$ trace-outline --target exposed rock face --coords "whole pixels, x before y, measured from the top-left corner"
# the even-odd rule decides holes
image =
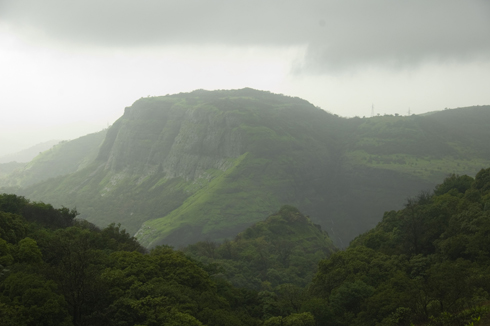
[[[205,239],[218,240],[234,236],[285,204],[296,206],[324,228],[338,246],[343,247],[358,234],[374,226],[381,218],[385,210],[400,208],[405,199],[423,189],[430,189],[448,173],[474,173],[490,163],[490,151],[478,149],[489,145],[475,140],[490,138],[490,129],[479,126],[490,123],[490,110],[474,110],[476,119],[465,119],[464,129],[453,119],[439,119],[437,114],[426,117],[380,117],[369,119],[344,119],[327,113],[303,100],[249,89],[228,91],[195,91],[191,93],[140,99],[126,109],[122,117],[108,129],[104,141],[94,141],[89,153],[62,176],[41,182],[17,192],[31,198],[78,209],[86,219],[102,226],[115,222],[135,233],[144,245],[153,246],[164,243],[179,246]],[[457,129],[459,137],[451,137],[451,131]]]
[[[163,171],[168,178],[181,177],[188,181],[197,179],[210,168],[225,170],[230,167],[229,160],[236,158],[242,154],[244,149],[241,130],[237,128],[240,124],[239,117],[233,114],[219,114],[211,108],[203,107],[193,107],[187,108],[170,102],[158,101],[154,104],[152,99],[142,99],[126,110],[123,116],[111,129],[99,155],[98,160],[106,160],[106,168],[116,171],[129,170],[133,173],[153,173],[157,171]]]

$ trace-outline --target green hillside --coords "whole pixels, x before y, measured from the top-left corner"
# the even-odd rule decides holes
[[[161,244],[180,246],[207,239],[220,241],[234,236],[285,204],[293,205],[327,231],[336,245],[344,247],[357,235],[375,226],[386,209],[399,209],[406,198],[417,193],[421,189],[430,189],[449,173],[474,174],[483,167],[490,165],[490,152],[484,139],[489,139],[490,107],[478,107],[447,110],[426,116],[358,118],[348,119],[329,114],[304,100],[250,89],[226,91],[197,91],[159,97],[142,98],[126,109],[123,116],[109,128],[101,145],[94,140],[91,154],[83,161],[84,165],[72,165],[69,174],[46,180],[46,174],[36,172],[28,179],[42,181],[16,191],[30,198],[77,208],[85,219],[102,226],[114,222],[120,223],[146,246],[151,247]],[[0,185],[23,185],[18,179],[7,178]],[[59,171],[65,165],[61,160],[52,160],[51,165],[60,164]],[[42,163],[32,161],[32,171]]]
[[[18,152],[7,155],[0,156],[0,164],[13,162],[22,163],[26,163],[30,161],[34,158],[40,153],[45,151],[49,149],[60,142],[60,140],[51,140],[49,141],[43,142],[22,150]]]
[[[160,246],[148,251],[124,230],[113,224],[101,229],[87,222],[76,219],[77,211],[66,208],[57,209],[49,204],[32,202],[16,195],[0,194],[0,320],[7,325],[166,325],[343,326],[388,326],[401,325],[452,326],[487,325],[490,319],[489,296],[490,288],[490,167],[477,173],[475,177],[450,175],[432,192],[423,192],[407,200],[402,210],[386,212],[381,222],[374,228],[356,238],[345,251],[336,251],[327,235],[294,207],[284,206],[277,212],[241,233],[232,241],[226,241],[219,245],[207,241],[188,246],[183,252]]]
[[[185,254],[207,265],[216,266],[215,276],[224,278],[236,287],[243,287],[258,290],[271,290],[285,284],[290,284],[303,289],[312,279],[317,269],[318,262],[337,250],[328,236],[318,225],[312,223],[309,217],[303,215],[295,208],[291,206],[283,206],[278,212],[269,216],[265,221],[259,222],[241,233],[232,241],[227,240],[221,244],[207,241],[196,243],[183,249]]]
[[[7,178],[11,173],[17,169],[21,168],[27,164],[25,163],[19,163],[14,161],[12,162],[4,163],[0,163],[0,179],[3,178]]]
[[[49,204],[37,203],[12,194],[0,194],[0,319],[3,325],[158,325],[343,326],[388,326],[401,325],[452,326],[487,325],[489,320],[490,278],[490,167],[477,173],[475,177],[450,175],[432,192],[423,192],[407,200],[402,210],[386,212],[381,222],[374,228],[356,238],[345,251],[336,251],[327,235],[307,217],[291,206],[284,206],[277,212],[239,234],[234,241],[225,241],[220,245],[207,241],[188,246],[183,253],[162,245],[148,251],[124,230],[113,224],[101,229],[86,221],[75,219],[77,212],[64,207],[57,209]]]
[[[3,186],[10,187],[26,187],[54,177],[66,175],[82,169],[95,159],[100,145],[105,138],[106,130],[100,132],[87,135],[71,141],[62,141],[51,148],[41,153],[30,162],[22,165],[15,170],[11,170],[0,182]],[[0,167],[8,164],[1,164]]]
[[[489,319],[490,263],[489,241],[490,225],[490,169],[482,169],[475,177],[451,175],[432,192],[423,192],[407,200],[402,210],[386,212],[382,220],[376,227],[357,237],[345,251],[335,253],[319,263],[319,270],[310,287],[310,302],[305,304],[314,314],[318,325],[426,325],[430,326],[469,325],[487,325]]]
[[[193,326],[214,325],[261,326],[269,316],[257,292],[235,288],[223,281],[213,280],[203,268],[180,253],[165,246],[148,251],[124,230],[113,224],[101,229],[87,222],[74,219],[76,212],[65,208],[57,209],[49,204],[36,203],[14,195],[0,194],[0,321],[2,326],[61,326],[184,325]],[[299,314],[292,317],[313,320],[312,314]]]

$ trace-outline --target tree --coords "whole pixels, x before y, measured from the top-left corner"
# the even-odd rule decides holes
[[[460,176],[455,174],[451,174],[450,176],[444,179],[443,183],[439,185],[435,188],[434,193],[437,196],[442,195],[448,192],[454,188],[458,193],[463,194],[469,189],[474,181],[472,177],[466,175]]]
[[[91,313],[100,309],[100,304],[107,290],[105,284],[101,279],[101,274],[104,267],[103,263],[105,256],[103,252],[96,247],[96,235],[88,230],[81,229],[77,227],[71,227],[69,228],[56,230],[46,244],[48,247],[44,249],[47,254],[46,260],[50,265],[47,269],[47,275],[56,282],[67,303],[75,326],[88,324],[88,320]]]
[[[276,316],[277,317],[272,317],[265,321],[263,325],[266,326],[315,326],[315,320],[312,314],[308,312],[303,313],[293,314],[286,317]]]
[[[36,241],[28,237],[26,237],[19,242],[16,248],[15,257],[16,261],[23,263],[34,264],[38,264],[42,262],[42,254],[40,250],[37,245]]]
[[[16,272],[9,275],[4,281],[0,283],[0,308],[4,307],[4,309],[0,309],[4,314],[1,325],[51,326],[62,325],[67,326],[71,325],[70,316],[67,310],[67,305],[62,295],[57,294],[57,288],[55,283],[46,279],[39,275],[23,272]]]

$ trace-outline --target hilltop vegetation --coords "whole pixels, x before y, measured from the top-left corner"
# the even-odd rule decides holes
[[[159,97],[142,98],[126,109],[124,115],[110,127],[105,135],[101,133],[78,140],[87,144],[87,155],[78,155],[73,162],[64,164],[62,157],[74,157],[68,147],[77,148],[76,142],[70,142],[59,148],[57,155],[39,157],[26,168],[0,180],[0,186],[21,186],[10,191],[33,199],[78,208],[82,213],[81,217],[100,226],[118,222],[147,247],[169,244],[179,247],[201,240],[221,241],[230,238],[273,213],[284,204],[290,204],[309,216],[327,232],[337,246],[344,247],[359,234],[375,226],[385,210],[399,209],[407,196],[413,196],[421,189],[430,189],[449,173],[473,175],[483,167],[490,165],[490,150],[485,140],[490,139],[490,107],[477,107],[442,111],[425,116],[385,116],[366,119],[344,119],[328,113],[301,99],[248,89],[226,91],[197,91]],[[51,174],[42,172],[49,166],[57,166],[56,178],[47,179]]]
[[[22,197],[0,194],[0,323],[5,326],[44,325],[210,325],[261,325],[260,299],[256,292],[234,289],[226,283],[213,281],[203,269],[180,253],[166,247],[155,248],[148,253],[126,232],[113,224],[101,230],[89,223],[75,220],[76,211],[65,209],[56,209],[49,205],[41,203],[32,203]]]
[[[118,226],[112,224],[102,230],[87,222],[75,219],[77,211],[65,208],[57,209],[49,204],[32,202],[22,197],[4,194],[0,198],[0,320],[4,326],[91,325],[146,325],[150,326],[163,325],[252,325],[276,325],[277,319],[291,326],[314,326],[314,317],[308,312],[292,311],[287,297],[297,291],[305,292],[300,288],[281,283],[276,292],[264,291],[260,292],[245,288],[235,288],[221,277],[211,277],[208,272],[214,270],[216,266],[199,264],[169,247],[157,247],[148,252],[136,240]],[[271,216],[267,222],[255,226],[242,236],[247,239],[251,239],[266,228],[277,233],[271,239],[295,232],[298,236],[290,240],[302,244],[302,248],[321,251],[324,255],[331,247],[331,240],[293,207],[283,207],[279,215]],[[253,251],[258,242],[250,242],[247,249]],[[318,240],[305,243],[311,236]],[[315,262],[309,262],[304,268],[310,267]],[[323,244],[327,244],[328,248],[317,248]]]
[[[258,223],[242,232],[233,241],[225,240],[221,245],[208,241],[196,243],[183,249],[185,254],[205,264],[215,266],[214,274],[225,279],[235,286],[258,290],[271,290],[285,284],[299,288],[304,288],[312,279],[319,261],[337,250],[328,236],[318,225],[313,224],[309,218],[303,215],[295,208],[291,206],[284,206],[276,213],[271,215],[264,221]]]
[[[425,192],[407,200],[404,210],[386,212],[382,221],[373,229],[357,237],[345,251],[333,251],[329,237],[294,207],[284,206],[276,213],[240,234],[236,239],[217,246],[209,242],[199,243],[188,247],[182,252],[166,247],[156,247],[149,252],[119,226],[113,224],[101,230],[88,222],[75,219],[77,212],[66,208],[56,209],[48,204],[31,202],[15,195],[0,195],[0,319],[3,325],[195,325],[332,326],[365,325],[369,326],[408,325],[446,326],[483,325],[480,321],[487,319],[490,310],[487,303],[490,298],[490,169],[482,170],[475,177],[451,175],[431,193]],[[299,269],[310,270],[314,258],[324,257],[311,284],[308,273],[296,273]],[[243,288],[235,288],[227,280],[238,282],[232,269],[240,269]],[[253,274],[266,277],[260,280],[260,291],[244,287],[258,287],[249,276]],[[303,284],[293,283],[302,278]]]
[[[319,270],[311,286],[311,293],[325,304],[324,309],[317,305],[316,321],[328,325],[407,325],[430,321],[429,325],[469,325],[489,310],[481,306],[489,299],[490,283],[490,245],[488,235],[490,231],[490,168],[479,172],[474,179],[468,176],[451,175],[431,193],[423,192],[415,198],[409,198],[403,210],[386,212],[381,222],[373,229],[357,237],[345,251],[338,252],[320,263]]]

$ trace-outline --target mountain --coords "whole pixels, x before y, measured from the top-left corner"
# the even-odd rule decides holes
[[[5,155],[0,157],[0,163],[7,163],[11,162],[26,163],[30,161],[40,153],[44,151],[49,149],[60,142],[59,140],[51,140],[46,142],[40,143],[28,148],[13,154]]]
[[[490,107],[476,107],[447,110],[424,116],[383,116],[364,119],[358,118],[346,119],[328,113],[304,100],[251,89],[208,91],[200,90],[189,93],[143,98],[137,101],[104,134],[97,134],[104,140],[90,142],[90,155],[78,157],[69,169],[63,169],[64,163],[53,156],[48,165],[57,166],[57,177],[49,179],[46,173],[33,173],[25,184],[10,177],[1,181],[1,185],[19,185],[18,194],[59,205],[77,208],[85,219],[102,226],[115,222],[120,223],[144,245],[150,247],[162,244],[181,246],[207,239],[220,240],[234,236],[285,204],[293,205],[328,232],[335,244],[342,247],[359,234],[375,226],[385,210],[400,208],[408,196],[413,196],[421,189],[430,189],[449,173],[474,174],[483,167],[490,165],[489,137]],[[67,147],[58,149],[60,157],[71,157]],[[31,170],[42,171],[40,163],[32,161]]]
[[[97,155],[100,145],[104,139],[106,131],[104,130],[97,133],[90,134],[71,141],[63,141],[38,155],[30,162],[26,164],[19,164],[16,169],[10,169],[8,174],[3,175],[4,180],[1,180],[2,176],[0,173],[0,183],[7,187],[24,187],[55,177],[69,174],[81,169],[93,161]],[[0,172],[2,168],[6,169],[12,163],[0,164]]]
[[[0,166],[0,179],[8,176],[14,171],[26,165],[25,163],[11,162],[7,163],[1,163]]]

